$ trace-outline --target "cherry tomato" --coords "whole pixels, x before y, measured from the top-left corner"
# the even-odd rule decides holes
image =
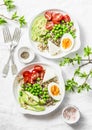
[[[71,20],[69,16],[70,15],[65,15],[64,14],[63,19],[65,22],[70,22]]]
[[[24,83],[27,83],[29,79],[29,77],[25,77],[24,79]]]
[[[39,65],[35,65],[34,67],[34,71],[39,72],[43,71],[43,67]]]
[[[50,11],[46,11],[45,13],[45,17],[47,20],[51,20],[52,18],[52,12]]]
[[[40,74],[40,78],[43,79],[44,77],[45,71],[42,71]]]
[[[36,74],[37,72],[37,71],[33,69],[32,72],[32,74]]]
[[[23,77],[31,77],[31,72],[29,71],[24,71],[23,73]]]
[[[53,15],[52,22],[54,18],[55,22],[56,21],[60,22],[63,18],[63,15],[60,13],[54,13]]]
[[[54,25],[55,24],[51,21],[49,22],[47,22],[46,25],[46,29],[48,30],[52,30]]]
[[[29,80],[29,83],[34,84],[35,83],[31,77]]]
[[[60,21],[56,21],[58,20],[54,18],[52,20],[54,24],[60,24]]]

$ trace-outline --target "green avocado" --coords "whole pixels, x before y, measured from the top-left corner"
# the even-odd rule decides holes
[[[47,30],[46,30],[45,26],[47,21],[45,17],[43,16],[45,15],[41,15],[36,18],[35,19],[33,22],[31,30],[31,37],[33,41],[37,41],[40,42],[41,40],[40,36],[43,35],[45,35]]]

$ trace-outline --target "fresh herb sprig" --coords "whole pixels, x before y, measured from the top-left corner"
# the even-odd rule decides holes
[[[7,8],[9,11],[15,8],[17,6],[14,5],[14,1],[12,0],[4,0],[4,4]]]
[[[65,85],[66,87],[66,91],[77,91],[79,93],[83,91],[84,90],[90,91],[89,90],[91,89],[90,84],[87,83],[88,79],[92,77],[92,69],[89,70],[89,73],[83,72],[81,71],[81,67],[82,68],[87,65],[90,64],[92,64],[92,59],[90,58],[92,54],[92,48],[88,46],[84,48],[84,57],[86,57],[86,59],[84,59],[78,54],[74,55],[76,56],[72,58],[69,57],[65,58],[64,57],[62,61],[60,61],[60,66],[65,66],[67,64],[71,64],[73,65],[77,63],[78,64],[78,68],[75,70],[72,78],[67,80]],[[78,83],[75,79],[76,75],[77,76],[84,79],[84,81],[80,86]]]
[[[0,25],[6,24],[9,20],[12,21],[18,22],[20,24],[20,28],[21,27],[25,26],[27,22],[26,21],[24,16],[19,16],[17,13],[17,11],[13,13],[11,17],[8,17],[2,14],[0,14]],[[9,11],[15,8],[17,6],[14,5],[14,1],[12,0],[2,0],[4,1],[3,4],[0,5],[1,6],[5,5],[6,6],[8,11]]]

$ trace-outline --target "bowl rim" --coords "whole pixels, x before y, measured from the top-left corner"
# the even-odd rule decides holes
[[[45,65],[49,65],[51,68],[51,65],[55,65],[58,66],[54,63],[42,62],[33,62],[35,63],[31,63],[31,64],[24,67],[19,71],[15,78],[13,82],[13,89],[12,87],[13,95],[14,99],[18,110],[23,114],[29,114],[39,116],[46,115],[53,112],[54,111],[60,106],[64,99],[65,95],[65,87],[64,80],[62,74],[62,72],[59,72],[60,77],[62,77],[63,85],[63,95],[61,101],[59,101],[57,106],[53,109],[52,109],[48,112],[47,113],[45,112],[39,113],[41,112],[36,112],[29,110],[27,110],[21,107],[18,101],[17,101],[14,89],[14,84],[16,79],[19,74],[20,73],[21,73],[23,69],[27,68],[28,66],[37,64],[42,65],[40,64]],[[59,69],[60,69],[59,65],[58,68]],[[60,81],[59,80],[59,82],[60,82]]]
[[[63,9],[64,10],[60,9],[57,9],[54,8],[50,9],[46,9],[42,11],[40,11],[37,13],[36,14],[32,19],[30,24],[29,27],[29,33],[28,31],[29,35],[29,40],[31,44],[31,48],[32,47],[34,51],[36,51],[36,53],[45,58],[53,60],[58,59],[59,59],[66,56],[79,50],[81,46],[80,32],[79,26],[77,21],[75,17],[74,17],[69,13]],[[32,43],[36,43],[31,39],[31,30],[33,22],[38,15],[39,17],[39,15],[44,13],[46,11],[54,11],[54,10],[63,12],[68,14],[73,20],[76,25],[78,37],[77,36],[79,45],[77,48],[78,49],[74,49],[70,51],[63,54],[63,55],[49,56],[44,53],[41,52],[37,49],[35,49],[37,48],[33,46]]]
[[[62,113],[62,117],[64,121],[65,122],[69,124],[74,124],[78,122],[80,118],[80,112],[79,108],[74,105],[70,104],[69,104],[63,108]],[[69,108],[70,107],[75,108],[77,111],[79,115],[78,119],[73,122],[69,122],[66,118],[65,120],[64,114],[63,116],[65,110]]]
[[[34,49],[29,48],[31,47],[24,46],[22,48],[21,46],[18,50],[18,58],[20,62],[26,64],[30,63],[34,60],[35,56],[35,54],[33,50]],[[29,53],[32,54],[32,58],[29,57],[28,60],[29,58],[28,62],[26,59],[24,62],[23,58],[20,57],[20,53],[21,55],[20,50],[22,53],[22,49],[24,49],[28,50]]]

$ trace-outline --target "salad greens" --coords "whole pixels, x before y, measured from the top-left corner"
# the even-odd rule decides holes
[[[33,84],[27,83],[27,84],[23,84],[21,87],[20,91],[19,92],[19,101],[22,107],[25,107],[23,108],[35,111],[44,111],[45,110],[45,106],[43,106],[47,104],[46,103],[50,100],[54,101],[53,100],[53,98],[52,100],[48,93],[48,88],[42,88],[41,85],[36,83],[32,85]]]
[[[22,107],[24,107],[26,109],[36,111],[44,111],[45,109],[45,107],[40,105],[40,101],[38,97],[37,99],[37,96],[34,96],[30,93],[25,91],[21,91],[22,93],[21,97],[20,95],[19,97],[19,101]]]
[[[60,93],[59,88],[57,86],[53,85],[58,82],[58,80],[56,76],[56,74],[54,78],[50,78],[45,82],[43,82],[44,75],[46,70],[45,70],[43,66],[39,65],[34,65],[32,69],[33,70],[26,70],[22,73],[21,77],[22,75],[23,77],[22,81],[19,82],[20,85],[21,83],[20,88],[18,92],[19,94],[19,102],[21,106],[22,107],[26,109],[32,110],[35,111],[44,111],[45,109],[45,107],[47,107],[51,105],[53,105],[57,102],[55,101],[59,101],[61,99],[57,99]],[[51,82],[55,82],[50,88],[49,85]],[[54,93],[55,91],[55,95]]]
[[[60,38],[66,33],[67,33],[71,34],[73,38],[76,38],[76,31],[74,27],[74,23],[71,21],[70,17],[66,14],[62,14],[62,12],[53,11],[49,11],[49,10],[45,12],[39,16],[35,18],[35,20],[33,22],[31,32],[32,37],[31,35],[31,37],[33,41],[36,41],[46,45],[48,44],[48,40],[50,40],[54,43],[58,43],[55,45],[59,46],[60,44]]]
[[[89,83],[88,85],[88,79],[91,78],[92,78],[92,68],[90,69],[88,73],[84,71],[84,72],[81,71],[81,67],[82,68],[87,65],[90,64],[92,64],[92,60],[91,58],[92,52],[92,48],[88,46],[84,48],[84,57],[86,57],[86,59],[82,58],[79,54],[76,54],[74,58],[66,57],[62,59],[64,60],[60,61],[60,66],[65,66],[66,64],[70,64],[75,65],[76,63],[78,64],[78,68],[76,69],[75,70],[72,78],[67,80],[66,83],[66,90],[69,91],[77,91],[79,93],[84,90],[88,90],[87,91],[91,90],[91,87]],[[82,84],[78,84],[78,83],[75,79],[76,75],[77,76],[84,79],[84,82]],[[84,63],[85,62],[87,63]]]
[[[40,35],[41,41],[46,44],[48,44],[48,39],[52,39],[54,43],[55,42],[59,42],[58,41],[65,33],[69,33],[74,37],[72,38],[76,38],[75,32],[77,31],[71,27],[73,27],[73,22],[69,21],[71,22],[66,22],[62,21],[61,24],[55,24],[55,25],[51,31],[47,31],[44,35]]]

